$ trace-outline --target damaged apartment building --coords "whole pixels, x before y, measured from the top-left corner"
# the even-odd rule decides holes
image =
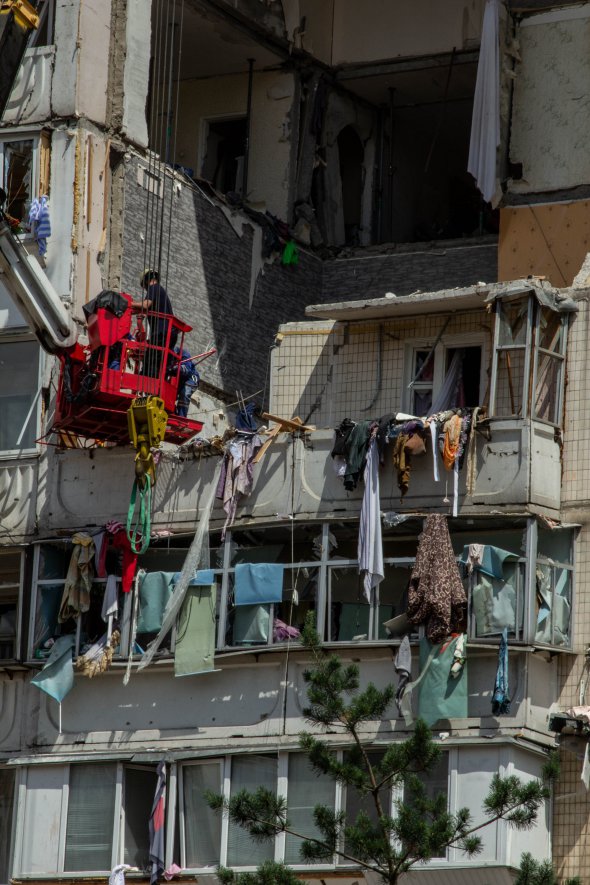
[[[405,634],[412,651],[412,682],[420,676],[419,648],[430,638],[428,623],[408,613],[408,582],[432,524],[448,526],[466,603],[461,629],[465,663],[452,699],[415,689],[412,716],[424,715],[445,752],[432,780],[453,812],[467,805],[477,819],[494,772],[536,779],[551,749],[559,748],[562,775],[532,830],[518,834],[501,820],[485,830],[483,852],[471,860],[455,849],[406,874],[411,883],[510,883],[524,851],[553,862],[558,875],[590,880],[587,656],[590,472],[584,467],[590,424],[587,354],[590,221],[588,3],[553,4],[550,0],[418,0],[396,3],[344,0],[5,0],[0,7],[0,375],[0,884],[103,879],[117,865],[129,863],[128,879],[147,881],[150,814],[161,761],[167,776],[164,864],[189,882],[214,883],[217,864],[250,870],[265,859],[286,860],[308,884],[362,885],[363,873],[342,861],[306,867],[293,837],[262,845],[208,809],[202,793],[265,785],[285,796],[289,811],[313,836],[313,805],[318,799],[354,815],[355,797],[316,778],[299,749],[307,656],[297,637],[310,610],[323,642],[380,687],[395,681],[394,659]],[[357,545],[365,482],[333,448],[345,418],[379,437],[380,580],[365,595]],[[141,298],[155,270],[173,302],[163,346],[146,337]],[[382,722],[367,723],[366,738],[376,752],[411,733],[412,723],[392,708]],[[501,636],[507,637],[510,704],[492,706]],[[259,596],[239,586],[243,566],[268,566],[276,581]],[[132,551],[126,528],[132,488],[143,537]],[[128,405],[160,397],[162,410],[127,423]],[[87,591],[83,605],[72,596],[72,567],[84,563]],[[182,363],[189,361],[192,381],[180,396]]]

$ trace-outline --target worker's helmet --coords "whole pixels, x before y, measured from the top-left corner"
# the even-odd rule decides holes
[[[154,281],[159,282],[159,272],[150,268],[145,268],[140,277],[140,286],[145,289],[153,279]]]

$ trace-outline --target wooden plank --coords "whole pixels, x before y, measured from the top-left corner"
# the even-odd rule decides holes
[[[311,432],[315,431],[316,427],[312,425],[304,425],[299,417],[297,417],[290,419],[279,417],[265,411],[262,415],[263,420],[270,420],[280,425],[282,430],[286,430],[295,431],[302,430],[305,432]]]

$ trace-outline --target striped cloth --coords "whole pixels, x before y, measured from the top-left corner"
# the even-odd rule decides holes
[[[166,766],[164,761],[160,761],[157,767],[158,779],[153,804],[149,821],[149,859],[151,866],[150,885],[155,885],[161,876],[165,868],[165,828],[166,778]]]
[[[359,572],[363,577],[363,586],[366,599],[370,604],[373,590],[383,580],[384,574],[380,504],[379,475],[379,459],[376,441],[373,437],[369,445],[364,474],[364,493],[362,503],[359,530],[358,547]]]

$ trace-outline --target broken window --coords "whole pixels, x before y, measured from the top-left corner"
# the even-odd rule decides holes
[[[337,138],[338,146],[342,195],[342,207],[344,223],[346,245],[360,245],[360,235],[362,219],[362,198],[364,183],[364,149],[360,137],[353,126],[349,125],[342,129]]]
[[[35,341],[0,341],[0,408],[2,415],[0,426],[0,451],[18,451],[34,449],[38,430],[39,357],[39,344]]]
[[[0,186],[5,190],[7,197],[4,209],[9,218],[26,224],[31,203],[35,195],[34,188],[34,177],[35,143],[33,139],[23,139],[21,140],[8,140],[0,142],[0,150],[1,172]]]
[[[124,822],[124,851],[123,862],[141,869],[147,869],[149,864],[149,819],[157,782],[157,774],[154,767],[143,767],[126,765],[124,769],[123,802]]]
[[[205,120],[206,132],[206,148],[201,170],[201,176],[212,183],[215,188],[222,193],[235,192],[241,194],[243,190],[243,178],[245,147],[247,135],[247,120],[245,116],[236,118],[221,120]]]
[[[481,336],[474,334],[465,339],[465,346],[459,346],[464,340],[444,339],[436,345],[433,352],[431,345],[409,346],[406,356],[406,368],[408,400],[403,408],[411,414],[420,417],[453,408],[475,407],[483,404],[482,377],[482,356],[483,344],[475,344]]]
[[[21,580],[22,554],[19,550],[11,550],[5,548],[0,551],[0,660],[9,660],[17,658],[17,647],[19,600]]]
[[[555,425],[561,424],[566,341],[567,319],[564,315],[541,304],[532,296],[496,301],[496,340],[490,413],[497,416],[531,417]]]

